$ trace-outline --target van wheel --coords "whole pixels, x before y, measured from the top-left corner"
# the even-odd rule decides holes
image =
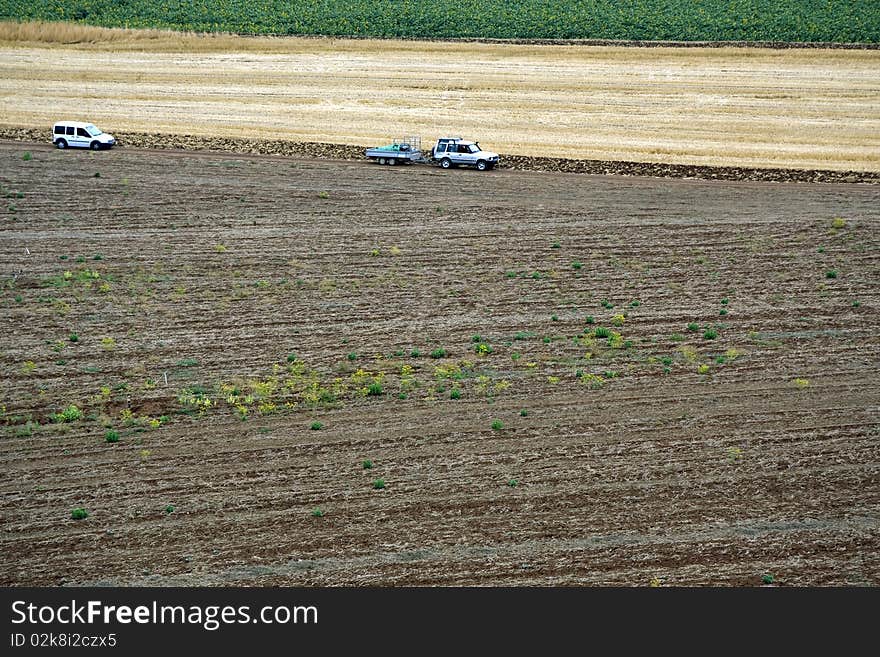
[[[92,141],[90,145],[90,149],[94,151],[96,151],[100,149],[100,143],[97,141]]]
[[[65,149],[67,146],[67,141],[63,139],[59,139],[56,143],[56,147],[59,149]]]
[[[482,160],[479,160],[476,164],[476,169],[480,171],[486,171],[488,167],[486,161]]]
[[[441,168],[446,169],[450,169],[452,165],[451,159],[447,158],[443,158],[440,163]]]

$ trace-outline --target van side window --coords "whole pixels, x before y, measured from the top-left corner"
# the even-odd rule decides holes
[[[67,126],[66,129],[66,134],[70,136],[73,136],[74,134],[74,127],[71,126]]]
[[[77,136],[88,138],[91,136],[86,132],[84,128],[77,128]]]
[[[65,127],[63,126],[55,126],[54,129],[54,134],[65,134]]]

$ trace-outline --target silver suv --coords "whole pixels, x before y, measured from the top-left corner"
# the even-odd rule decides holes
[[[478,142],[466,141],[457,137],[447,137],[438,139],[437,145],[433,148],[432,155],[435,160],[439,161],[441,167],[446,169],[456,166],[472,166],[481,171],[494,168],[499,162],[499,155],[493,152],[481,150]]]

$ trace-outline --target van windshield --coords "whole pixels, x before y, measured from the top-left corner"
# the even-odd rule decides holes
[[[89,123],[85,128],[88,133],[93,137],[103,134],[102,131],[95,126]]]

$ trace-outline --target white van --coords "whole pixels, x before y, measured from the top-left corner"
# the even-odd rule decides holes
[[[75,121],[61,121],[53,125],[53,143],[61,150],[69,147],[88,148],[92,150],[98,150],[104,148],[112,148],[116,141],[112,134],[104,133],[93,124]]]

